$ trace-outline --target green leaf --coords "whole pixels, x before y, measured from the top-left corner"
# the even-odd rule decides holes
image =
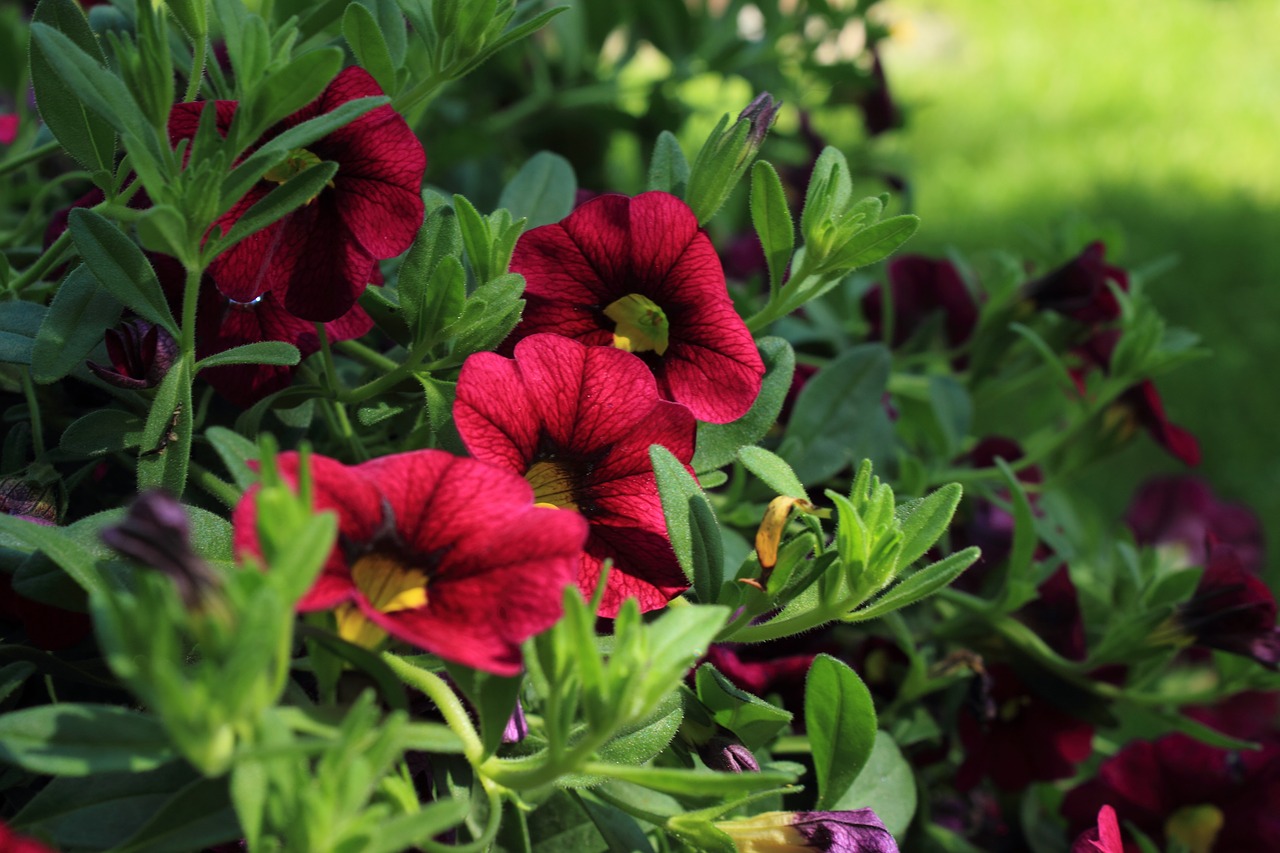
[[[100,287],[96,279],[83,264],[71,271],[56,293],[35,341],[32,353],[32,377],[37,382],[50,383],[61,379],[82,363],[93,348],[103,340],[104,333],[119,320],[121,304]]]
[[[672,547],[682,568],[691,582],[700,602],[706,604],[714,603],[723,581],[724,563],[723,546],[713,509],[694,478],[671,452],[660,445],[651,445],[649,453],[655,474]]]
[[[407,36],[405,16],[396,0],[356,0],[373,13],[379,30],[387,47],[393,68],[399,69],[404,63],[407,50]],[[389,91],[384,87],[384,91]]]
[[[826,267],[851,270],[877,263],[890,255],[914,235],[919,226],[919,217],[909,214],[903,214],[886,219],[859,231],[846,243],[840,247],[822,264]]]
[[[805,702],[805,719],[813,756],[818,789],[816,809],[829,810],[847,791],[868,760],[874,744],[877,724],[873,700],[868,690],[853,670],[837,659],[826,654],[819,654],[813,661],[806,681]]]
[[[379,821],[370,846],[363,848],[367,853],[399,853],[404,850],[414,849],[421,840],[437,836],[461,824],[468,814],[470,804],[463,800],[449,799],[423,805],[415,812]]]
[[[43,43],[33,38],[30,44],[31,82],[40,114],[54,136],[67,152],[91,173],[113,173],[116,137],[111,125],[101,117],[87,110],[70,86],[56,72],[46,56]],[[64,35],[91,59],[101,65],[106,64],[103,54],[79,4],[71,0],[41,0],[31,18],[32,22],[50,26]]]
[[[899,838],[905,834],[914,816],[917,804],[917,790],[913,772],[895,741],[887,732],[877,730],[871,754],[853,784],[833,806],[832,810],[852,810],[871,807],[890,833]]]
[[[269,226],[315,199],[333,179],[339,168],[337,162],[323,161],[307,168],[273,189],[241,215],[230,230],[217,241],[218,251],[224,251],[249,236]]]
[[[390,709],[408,712],[408,700],[403,684],[378,655],[364,648],[345,641],[327,632],[318,630],[303,630],[302,632],[308,640],[322,647],[328,652],[335,655],[370,677],[377,685],[382,699]]]
[[[844,622],[861,622],[880,617],[931,596],[952,582],[980,556],[980,550],[974,546],[955,553],[914,573],[890,588],[870,604],[841,617]]]
[[[891,360],[888,349],[879,344],[866,344],[849,349],[831,362],[808,381],[797,398],[784,439],[777,454],[789,462],[802,483],[818,483],[837,473],[853,460],[869,458],[878,463],[892,443],[892,429],[882,404],[882,397],[888,382]]]
[[[784,284],[787,267],[795,247],[795,227],[787,203],[785,192],[778,174],[771,164],[762,160],[753,164],[751,176],[750,207],[752,222],[763,249],[769,272],[770,292],[775,292]]]
[[[643,830],[635,818],[617,808],[583,798],[579,802],[606,843],[609,853],[652,853],[653,848]]]
[[[140,772],[158,767],[175,758],[163,728],[156,718],[121,707],[110,705],[60,703],[19,710],[0,717],[0,759],[22,767],[30,772],[60,776],[81,776],[118,771]]]
[[[30,364],[35,340],[47,311],[45,306],[23,301],[0,302],[0,362],[15,364]]]
[[[793,783],[796,777],[791,773],[780,771],[763,771],[748,773],[726,773],[668,768],[609,765],[598,762],[590,762],[585,767],[586,771],[669,794],[707,798],[737,796]]]
[[[690,171],[689,165],[675,135],[664,129],[657,138],[650,163],[648,174],[647,189],[651,191],[662,191],[682,198],[687,188]]]
[[[423,340],[436,335],[460,316],[466,299],[465,274],[461,262],[463,244],[457,214],[437,193],[427,193],[425,198],[427,211],[422,225],[400,268],[396,287],[401,308],[407,321],[414,330],[414,340]],[[451,257],[457,263],[446,270],[440,270],[442,262]]]
[[[514,218],[526,218],[528,228],[554,223],[564,218],[572,211],[577,187],[576,179],[572,167],[566,159],[558,155],[543,151],[531,157],[502,191],[497,207],[509,210]]]
[[[1006,461],[998,457],[995,461],[1001,472],[1009,491],[1015,525],[1009,559],[1006,588],[1013,582],[1018,580],[1029,581],[1034,556],[1039,540],[1035,527],[1034,514],[1023,487]]]
[[[237,109],[228,137],[236,141],[236,149],[233,153],[238,155],[245,147],[257,141],[268,128],[317,99],[342,68],[343,52],[336,47],[324,47],[295,56],[288,64],[261,80],[256,80]],[[277,159],[277,163],[290,149],[306,147],[302,145],[291,145]],[[223,198],[228,203],[236,200]]]
[[[737,687],[709,663],[704,663],[696,672],[696,686],[698,698],[708,709],[717,723],[735,733],[745,746],[753,751],[768,746],[782,729],[790,723],[793,714]]]
[[[107,219],[87,208],[73,208],[67,220],[72,239],[86,266],[102,286],[121,303],[145,319],[166,329],[176,338],[180,333],[154,271],[139,248]]]
[[[192,382],[184,361],[176,362],[157,389],[143,432],[137,467],[139,490],[162,487],[175,497],[181,497],[185,488],[192,436]]]
[[[372,75],[384,92],[394,95],[398,88],[396,84],[396,66],[391,57],[390,50],[377,21],[371,11],[357,2],[346,7],[342,22],[343,35],[360,65]]]
[[[258,481],[258,474],[246,463],[257,460],[259,452],[258,445],[233,430],[218,426],[207,429],[205,435],[208,440],[220,457],[235,483],[243,491]]]
[[[67,529],[38,524],[5,514],[0,514],[0,532],[31,549],[41,551],[88,593],[102,593],[106,591],[106,585],[96,567],[96,556],[73,538]]]
[[[60,441],[60,449],[76,457],[92,458],[139,446],[141,442],[144,422],[138,415],[118,409],[98,409],[89,412],[72,423],[64,432]]]
[[[795,354],[789,343],[779,337],[764,337],[757,342],[766,370],[760,394],[750,410],[742,418],[727,424],[698,423],[697,442],[693,463],[694,470],[701,473],[722,467],[733,461],[740,449],[761,439],[776,422],[792,380],[795,366]]]
[[[899,559],[901,567],[909,566],[926,553],[947,529],[962,497],[963,490],[959,483],[951,483],[922,498],[905,503],[895,509],[895,515],[903,535],[902,551]]]
[[[739,458],[744,466],[779,495],[809,500],[807,493],[791,468],[784,460],[771,452],[757,446],[749,445],[739,450]]]
[[[83,777],[57,777],[42,789],[12,820],[12,825],[25,833],[40,833],[60,848],[90,848],[114,847],[136,832],[172,797],[173,791],[191,782],[197,774],[183,762],[174,762],[149,772],[97,774]]]
[[[193,849],[201,849],[237,839],[242,835],[231,804],[228,780],[224,777],[216,779],[197,779],[172,795],[167,803],[145,825],[113,851],[113,853],[184,853]]]
[[[240,364],[284,365],[290,366],[298,364],[300,360],[300,352],[295,345],[281,341],[260,341],[235,347],[206,357],[196,363],[196,371],[222,366]]]

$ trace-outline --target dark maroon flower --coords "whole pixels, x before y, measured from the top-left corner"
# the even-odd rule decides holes
[[[1071,853],[1126,853],[1115,811],[1110,805],[1104,805],[1098,812],[1096,827],[1088,830],[1078,837],[1071,848]]]
[[[533,486],[538,503],[579,512],[589,523],[590,531],[577,578],[585,598],[593,595],[604,559],[614,560],[598,615],[612,617],[627,598],[636,598],[643,612],[661,607],[689,586],[672,550],[648,452],[650,444],[663,445],[687,466],[693,456],[696,422],[686,407],[660,399],[654,378],[639,359],[618,349],[587,346],[559,335],[535,335],[516,344],[514,361],[492,353],[478,353],[466,359],[458,379],[454,418],[463,442],[476,458],[521,475]]]
[[[948,343],[952,348],[961,344],[970,337],[977,322],[978,310],[973,298],[956,268],[948,260],[937,260],[918,255],[903,255],[890,260],[887,266],[887,276],[893,299],[893,331],[890,346],[897,348],[906,343],[934,315],[941,314]],[[883,340],[883,293],[880,286],[875,286],[864,295],[861,302],[863,314],[870,325],[869,339]]]
[[[870,51],[872,58],[871,76],[866,89],[858,95],[857,104],[863,113],[865,126],[868,136],[874,137],[899,126],[901,122],[900,112],[892,96],[879,52],[873,47]]]
[[[988,669],[990,688],[977,710],[968,703],[961,711],[958,721],[959,735],[965,751],[965,758],[956,776],[956,785],[961,790],[972,788],[985,776],[1007,791],[1019,791],[1034,782],[1067,778],[1091,754],[1093,727],[1031,691],[1008,665],[996,664]]]
[[[561,616],[564,589],[575,577],[586,526],[578,516],[534,507],[532,489],[520,478],[489,465],[434,449],[382,457],[351,467],[317,455],[310,458],[315,509],[338,513],[338,540],[314,586],[297,605],[300,612],[334,610],[339,635],[356,644],[375,648],[389,635],[457,663],[506,677],[522,669],[521,642],[554,624]],[[232,514],[237,554],[259,556],[257,488],[248,492]],[[293,452],[277,458],[285,480],[296,483],[300,458]]]
[[[1274,596],[1264,582],[1247,570],[1229,546],[1219,544],[1211,547],[1207,566],[1192,597],[1179,606],[1172,617],[1172,627],[1198,645],[1252,658],[1272,670],[1280,665],[1280,628],[1276,627],[1277,606]]]
[[[736,738],[731,736],[715,735],[705,743],[698,746],[698,753],[708,768],[721,772],[758,772],[760,768],[758,762],[752,752]]]
[[[276,186],[306,168],[322,161],[338,162],[339,169],[330,186],[305,205],[218,256],[208,269],[219,290],[231,300],[248,304],[270,290],[292,315],[311,321],[333,321],[345,316],[374,277],[378,260],[396,256],[408,248],[423,220],[424,208],[420,193],[427,160],[419,141],[400,115],[384,104],[302,150],[293,151],[214,224],[224,232]],[[262,143],[297,125],[359,98],[384,94],[366,71],[355,66],[344,69],[316,100],[265,132]],[[171,144],[194,137],[204,102],[175,105],[169,121]],[[238,105],[234,101],[214,101],[219,132],[226,134]]]
[[[1063,564],[1038,587],[1038,597],[1024,605],[1015,615],[1060,655],[1075,660],[1084,660],[1086,653],[1084,626],[1076,588],[1071,579],[1067,566]]]
[[[199,607],[209,592],[221,587],[221,578],[203,558],[196,554],[192,548],[190,522],[186,511],[178,501],[160,490],[149,490],[134,499],[124,519],[118,524],[104,528],[100,534],[103,542],[120,554],[168,576],[174,584],[187,608]]]
[[[1152,479],[1143,484],[1131,502],[1125,518],[1139,544],[1151,546],[1175,546],[1184,550],[1187,565],[1204,565],[1208,556],[1207,537],[1212,536],[1224,544],[1231,546],[1242,563],[1250,572],[1261,573],[1263,566],[1263,535],[1259,517],[1249,507],[1220,500],[1207,481],[1190,475],[1172,475]]]
[[[870,808],[848,811],[798,812],[767,812],[747,818],[715,822],[715,827],[729,836],[740,853],[788,853],[811,850],[820,853],[898,853],[898,847],[893,837]]]
[[[721,254],[725,274],[730,279],[741,282],[746,282],[766,276],[768,271],[767,261],[758,235],[752,230],[733,237]]]
[[[1236,751],[1210,746],[1178,732],[1150,741],[1132,741],[1101,765],[1095,778],[1071,790],[1062,802],[1062,812],[1076,832],[1089,828],[1103,805],[1112,805],[1119,817],[1152,838],[1162,850],[1173,840],[1198,853],[1280,850],[1280,745],[1273,736],[1260,750]]]
[[[1144,380],[1119,394],[1111,411],[1119,416],[1117,429],[1122,440],[1138,427],[1145,429],[1150,436],[1176,458],[1191,466],[1199,465],[1201,453],[1196,437],[1187,430],[1170,422],[1165,414],[1162,401],[1153,381]],[[1111,358],[1120,337],[1119,330],[1107,330],[1096,334],[1076,350],[1085,360],[1086,367],[1093,366],[1109,371]],[[1077,383],[1082,385],[1084,370],[1076,370]]]
[[[118,327],[106,331],[105,340],[110,366],[104,366],[92,361],[87,362],[88,368],[101,380],[117,387],[137,390],[154,387],[162,381],[178,354],[178,344],[165,329],[139,318],[124,320]]]
[[[1274,735],[1280,722],[1280,694],[1275,691],[1254,690],[1237,693],[1211,706],[1184,709],[1186,715],[1217,730],[1232,736],[1252,740],[1261,740]]]
[[[509,354],[517,341],[541,331],[562,335],[589,345],[615,347],[637,354],[655,375],[662,397],[686,405],[699,420],[725,424],[748,412],[760,390],[764,368],[753,339],[729,297],[718,255],[690,209],[677,197],[661,192],[648,192],[638,196],[604,195],[584,204],[559,223],[538,227],[520,236],[510,268],[526,278],[524,317],[499,351]]]
[[[1087,246],[1079,255],[1043,276],[1024,285],[1023,293],[1038,309],[1055,311],[1085,324],[1093,324],[1112,321],[1120,317],[1120,305],[1107,282],[1113,283],[1126,293],[1129,287],[1127,273],[1122,269],[1105,263],[1105,246],[1101,241],[1095,241]]]

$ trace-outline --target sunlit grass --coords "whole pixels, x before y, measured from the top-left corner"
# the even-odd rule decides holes
[[[1273,376],[1280,357],[1280,55],[1280,5],[1268,0],[1077,0],[1065,3],[1000,0],[894,0],[895,41],[886,56],[896,94],[910,109],[907,130],[880,145],[879,154],[900,164],[912,181],[915,205],[925,224],[912,246],[917,250],[1013,248],[1030,252],[1052,244],[1051,234],[1074,216],[1118,227],[1126,237],[1119,261],[1134,267],[1173,252],[1180,263],[1148,290],[1172,322],[1197,330],[1216,355],[1160,380],[1171,415],[1200,435],[1205,451],[1204,473],[1222,490],[1255,506],[1269,525],[1272,543],[1280,540],[1280,457],[1276,437],[1280,411]],[[1119,512],[1137,479],[1153,466],[1177,469],[1153,448],[1132,451],[1082,483],[1106,514]]]

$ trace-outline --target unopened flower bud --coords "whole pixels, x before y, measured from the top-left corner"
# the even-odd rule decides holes
[[[104,528],[101,535],[107,545],[122,555],[169,576],[176,586],[184,604],[190,609],[202,605],[208,592],[221,586],[220,579],[212,567],[193,551],[190,540],[190,523],[185,509],[173,498],[161,491],[153,490],[142,493],[132,503],[126,516],[120,524]]]
[[[715,736],[698,748],[699,754],[703,761],[710,769],[722,772],[742,773],[747,772],[759,772],[760,768],[755,756],[748,748],[734,737]]]
[[[137,390],[154,387],[161,382],[176,358],[178,350],[177,342],[165,329],[135,317],[105,332],[105,343],[111,363],[109,367],[90,361],[86,365],[101,380],[117,387]]]

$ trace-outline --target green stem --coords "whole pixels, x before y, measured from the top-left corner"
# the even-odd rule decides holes
[[[394,370],[400,366],[394,360],[355,340],[337,342],[334,347],[347,355],[363,362],[369,366],[385,371]]]
[[[431,672],[413,665],[389,652],[383,652],[381,658],[404,683],[426,695],[440,711],[446,723],[463,742],[464,754],[472,765],[478,765],[483,757],[484,749],[481,740],[460,699],[442,678]]]
[[[54,141],[32,149],[24,154],[0,163],[0,176],[6,175],[61,149],[59,143]]]
[[[31,377],[30,367],[21,374],[21,383],[28,410],[28,416],[30,421],[34,448],[37,458],[42,457],[45,453],[45,448],[41,414],[35,394],[34,384]]]
[[[432,73],[428,77],[409,89],[401,92],[392,102],[391,107],[399,113],[404,114],[432,95],[437,88],[447,81],[443,75]]]
[[[404,362],[390,370],[386,374],[353,389],[344,390],[336,395],[335,399],[342,403],[352,403],[361,402],[394,387],[409,377],[429,352],[433,341],[427,339],[416,344],[406,357]]]
[[[8,289],[19,296],[25,288],[42,277],[46,272],[60,263],[65,250],[71,243],[70,230],[63,232],[41,255],[31,266],[26,269],[17,277],[10,282]]]
[[[242,492],[233,485],[219,478],[207,469],[195,462],[189,462],[189,474],[194,483],[211,496],[218,500],[228,508],[233,508],[239,503]]]
[[[206,60],[208,37],[203,35],[195,46],[190,76],[183,101],[185,103],[194,101],[199,93],[203,80],[204,68]]]
[[[427,853],[478,853],[489,850],[499,830],[502,816],[502,803],[500,795],[489,785],[484,785],[489,808],[485,827],[480,836],[470,843],[458,845],[446,844],[423,840],[417,842],[417,846]]]

